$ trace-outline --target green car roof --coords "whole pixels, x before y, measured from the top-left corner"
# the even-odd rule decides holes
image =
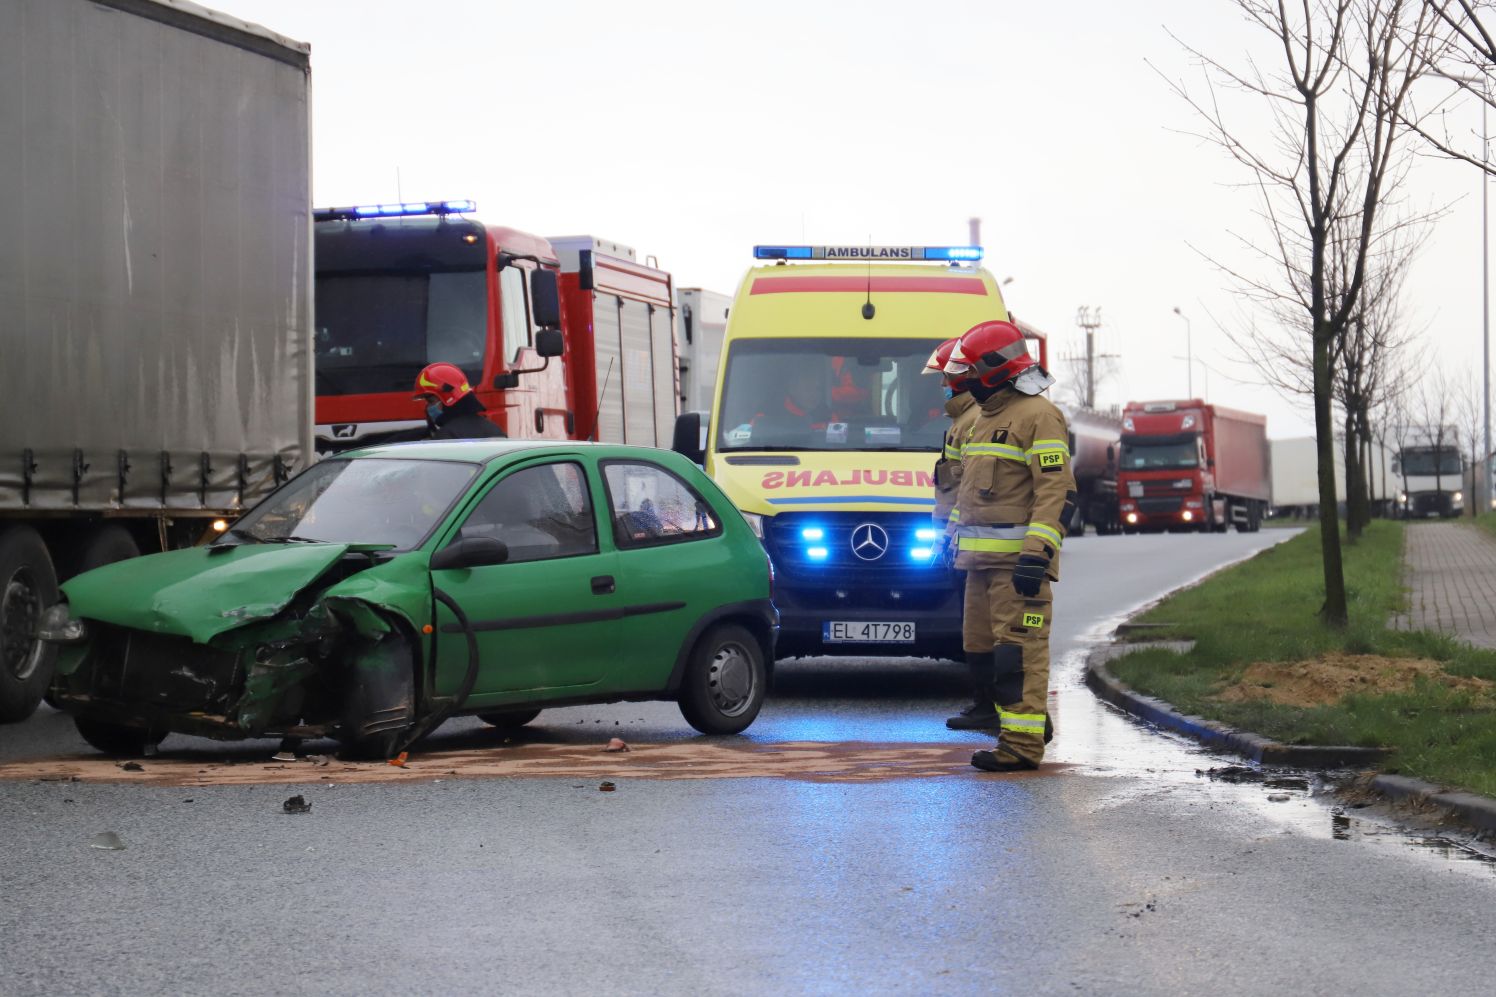
[[[513,440],[499,438],[472,440],[437,440],[386,444],[357,449],[338,455],[343,458],[396,457],[404,459],[455,460],[474,462],[483,462],[529,450],[546,450],[567,451],[579,447],[589,447],[594,444],[573,441]]]

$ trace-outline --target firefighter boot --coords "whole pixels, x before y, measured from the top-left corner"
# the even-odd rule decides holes
[[[1024,646],[1005,642],[993,651],[994,672],[990,693],[998,707],[1000,727],[999,744],[993,749],[975,752],[970,762],[974,767],[991,772],[1011,772],[1037,769],[1042,753],[1048,718],[1045,712],[1026,712],[1024,688],[1025,681]]]
[[[973,703],[957,715],[949,718],[945,721],[947,728],[955,730],[998,729],[999,719],[995,704],[989,692],[992,681],[993,655],[992,651],[978,652],[967,651],[966,655],[973,696]]]

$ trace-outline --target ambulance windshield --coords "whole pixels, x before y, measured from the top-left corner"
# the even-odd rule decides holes
[[[947,424],[941,378],[921,372],[938,339],[822,339],[741,339],[729,345],[716,448],[720,451],[769,450],[830,451],[939,450]]]

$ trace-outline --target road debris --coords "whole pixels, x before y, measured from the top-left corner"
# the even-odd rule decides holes
[[[630,746],[620,738],[614,737],[608,743],[604,750],[606,752],[627,752],[631,751]]]
[[[139,772],[143,771],[143,767],[139,763],[132,761],[127,761],[118,766],[124,771],[135,772]]]
[[[1267,796],[1267,799],[1271,802],[1288,802],[1292,797],[1286,793],[1272,793]]]
[[[388,760],[387,765],[403,768],[407,767],[408,752],[402,751],[395,757]]]
[[[272,756],[271,760],[279,762],[293,762],[297,760],[296,756],[292,752],[286,751],[279,751]]]
[[[126,847],[117,833],[109,830],[95,834],[91,842],[91,848],[105,850],[124,850]]]
[[[611,781],[602,781],[599,786],[599,791],[606,792],[612,792],[616,790],[616,785]]]
[[[1261,782],[1264,777],[1261,771],[1248,767],[1236,765],[1232,765],[1206,770],[1196,770],[1196,775],[1215,781],[1237,784]]]
[[[285,800],[283,804],[283,811],[288,814],[298,814],[310,812],[312,805],[302,795],[298,794]]]

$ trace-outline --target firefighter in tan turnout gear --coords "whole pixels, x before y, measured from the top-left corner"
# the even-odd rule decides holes
[[[1055,382],[1028,353],[1021,331],[1010,322],[982,322],[961,336],[946,367],[953,384],[970,391],[980,410],[963,447],[961,475],[952,527],[956,567],[966,572],[963,642],[972,671],[982,673],[983,685],[999,716],[999,742],[993,749],[974,752],[971,764],[986,771],[1003,772],[1036,768],[1043,758],[1047,720],[1049,633],[1053,623],[1051,583],[1057,580],[1060,548],[1077,499],[1068,446],[1068,429],[1062,412],[1039,394]]]
[[[959,339],[953,338],[941,344],[931,355],[923,373],[941,375],[946,381],[945,413],[952,422],[945,435],[942,454],[935,464],[934,476],[935,507],[933,514],[934,525],[949,542],[951,521],[954,514],[961,473],[961,447],[981,411],[965,385],[958,389],[944,372]],[[998,729],[998,716],[990,697],[985,693],[986,675],[984,668],[968,661],[973,700],[972,704],[945,722],[948,728],[955,729]]]

